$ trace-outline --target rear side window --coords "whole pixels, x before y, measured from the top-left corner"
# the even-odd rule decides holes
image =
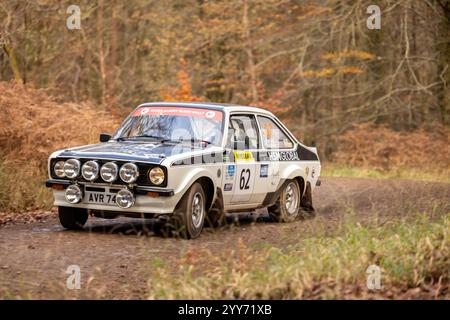
[[[258,121],[260,126],[262,139],[263,143],[263,147],[267,149],[289,149],[293,148],[293,143],[289,137],[285,134],[276,122],[271,119],[267,117],[262,116],[258,116]]]

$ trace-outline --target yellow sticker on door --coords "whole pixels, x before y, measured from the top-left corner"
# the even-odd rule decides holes
[[[234,157],[235,161],[252,161],[254,160],[253,153],[249,151],[234,151]]]

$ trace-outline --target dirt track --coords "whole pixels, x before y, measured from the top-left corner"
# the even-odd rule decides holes
[[[152,268],[151,260],[157,258],[174,262],[188,250],[199,246],[217,252],[224,248],[234,247],[239,239],[250,245],[261,243],[268,243],[280,247],[297,242],[301,238],[312,236],[318,228],[333,231],[343,218],[349,216],[363,223],[375,219],[380,223],[411,215],[417,212],[437,213],[450,211],[450,184],[397,180],[356,179],[348,178],[324,178],[314,197],[314,203],[317,215],[315,219],[302,220],[289,224],[268,223],[263,211],[258,214],[247,214],[234,221],[231,217],[228,226],[216,231],[206,229],[198,239],[190,241],[159,237],[152,234],[153,223],[127,219],[109,220],[90,218],[84,231],[77,232],[64,230],[59,224],[56,216],[30,224],[14,223],[0,227],[0,298],[28,297],[34,298],[144,298],[147,287],[146,283]],[[82,290],[66,290],[66,267],[74,264],[79,265],[82,273]]]

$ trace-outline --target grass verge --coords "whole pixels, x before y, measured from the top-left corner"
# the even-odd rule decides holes
[[[4,162],[0,162],[0,212],[5,211],[19,210],[51,209],[53,201],[51,192],[45,187],[46,171],[31,163]]]
[[[321,175],[323,176],[340,177],[354,177],[363,178],[365,177],[387,179],[406,179],[426,181],[430,181],[450,183],[450,170],[443,170],[430,168],[428,169],[422,169],[402,167],[395,168],[388,170],[383,170],[368,168],[354,167],[330,164],[323,164]]]
[[[161,261],[151,262],[155,271],[148,283],[148,298],[153,299],[289,299],[312,298],[365,298],[371,295],[378,295],[385,297],[391,295],[400,298],[411,289],[432,286],[433,288],[426,297],[436,298],[450,295],[450,213],[434,220],[423,214],[413,221],[401,220],[388,225],[372,227],[363,226],[357,223],[347,223],[344,227],[344,232],[330,237],[316,236],[305,239],[300,239],[298,244],[283,249],[272,247],[256,249],[247,247],[242,241],[235,248],[214,254],[206,250],[188,251],[178,264],[176,270],[169,268]],[[381,290],[372,292],[366,288],[367,267],[374,264],[381,268]]]

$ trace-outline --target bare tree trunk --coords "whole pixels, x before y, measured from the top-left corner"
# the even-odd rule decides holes
[[[103,0],[99,0],[98,3],[97,22],[98,54],[99,68],[100,72],[101,84],[101,102],[104,106],[107,101],[107,82],[105,62],[105,52],[103,42],[103,17],[104,15]]]
[[[438,97],[438,102],[440,110],[442,122],[447,125],[450,124],[450,0],[440,0],[439,3],[442,9],[445,19],[441,23],[439,27],[440,35],[437,40],[438,44],[439,59],[437,71],[437,77],[442,83],[439,88]]]
[[[19,67],[15,53],[14,48],[11,46],[13,45],[5,45],[4,47],[5,51],[8,56],[10,62],[10,66],[12,70],[14,75],[14,79],[19,82],[23,82],[22,79]]]
[[[8,30],[13,20],[12,21],[12,16],[11,12],[7,12],[7,16],[5,20],[5,38],[3,46],[5,52],[8,57],[10,67],[14,75],[14,79],[17,81],[22,83],[23,81],[21,76],[20,69],[18,62],[12,42],[12,38],[8,36]],[[17,6],[14,10],[14,11],[17,10]]]
[[[252,43],[249,24],[248,2],[247,0],[243,0],[243,19],[244,37],[246,41],[245,49],[248,59],[248,63],[251,82],[251,89],[253,102],[258,102],[257,80],[256,75],[255,64],[252,47]]]
[[[110,51],[109,68],[107,73],[107,77],[108,87],[107,86],[108,103],[113,104],[117,104],[116,92],[117,86],[117,75],[120,71],[118,68],[118,61],[117,56],[118,46],[118,42],[117,17],[119,9],[118,8],[118,2],[114,0],[115,1],[110,1],[111,10],[110,27]]]

